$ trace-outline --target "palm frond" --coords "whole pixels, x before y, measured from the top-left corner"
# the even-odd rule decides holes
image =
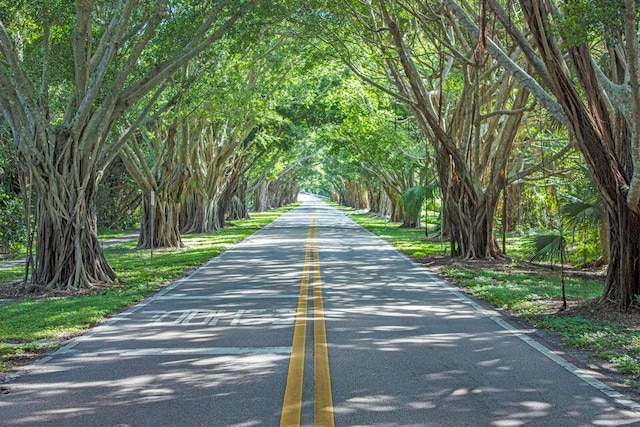
[[[421,211],[422,207],[422,203],[424,202],[426,194],[426,190],[424,186],[419,185],[410,188],[405,191],[402,195],[402,201],[405,211],[408,216],[412,216],[417,217]]]
[[[529,259],[532,261],[547,259],[551,260],[560,259],[565,247],[565,238],[559,234],[546,234],[544,235],[538,235],[530,239],[527,244],[529,251],[534,253]]]
[[[598,225],[604,216],[604,207],[600,200],[590,201],[582,200],[576,197],[572,197],[572,202],[563,207],[563,215],[567,220],[568,225],[574,226],[580,223],[588,223],[594,225]]]
[[[434,199],[439,192],[440,188],[438,184],[436,183],[429,183],[425,188],[425,197],[429,199]]]

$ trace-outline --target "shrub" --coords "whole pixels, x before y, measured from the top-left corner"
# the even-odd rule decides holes
[[[27,240],[27,229],[25,219],[23,204],[19,196],[12,194],[8,194],[0,188],[0,212],[3,212],[0,216],[0,253],[12,254],[24,248]]]

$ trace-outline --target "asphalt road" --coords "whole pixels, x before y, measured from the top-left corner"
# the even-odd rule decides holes
[[[495,313],[484,309],[423,267],[415,264],[320,200],[308,199],[304,204],[210,262],[191,275],[57,350],[5,385],[10,392],[0,396],[0,426],[257,426],[306,425],[345,426],[539,426],[640,425],[640,406],[534,341],[526,331],[517,330]]]

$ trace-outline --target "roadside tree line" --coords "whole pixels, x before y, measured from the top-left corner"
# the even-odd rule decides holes
[[[632,0],[559,3],[549,0],[483,0],[479,2],[407,0],[312,0],[297,4],[285,1],[156,2],[152,5],[134,0],[123,0],[107,5],[97,2],[34,2],[0,7],[0,108],[16,149],[23,194],[34,194],[36,253],[32,283],[37,287],[75,289],[117,279],[102,255],[96,236],[96,185],[116,158],[136,183],[142,193],[142,223],[139,246],[148,247],[151,217],[157,246],[179,247],[181,233],[210,231],[224,226],[225,218],[245,217],[250,206],[261,209],[291,200],[301,186],[334,191],[342,202],[376,211],[411,228],[420,225],[421,201],[438,192],[441,236],[449,242],[452,255],[467,258],[498,258],[504,254],[496,237],[497,217],[504,233],[525,216],[536,216],[535,208],[524,211],[522,205],[560,204],[558,193],[574,194],[576,204],[591,185],[604,212],[599,230],[608,267],[603,298],[626,310],[640,293],[640,176],[637,165],[640,160],[640,81],[636,3]],[[548,186],[533,196],[531,181]],[[152,212],[150,193],[157,195]],[[557,188],[569,180],[570,190]]]
[[[442,227],[453,255],[468,258],[490,258],[502,255],[495,239],[496,208],[506,188],[552,166],[573,149],[579,152],[592,179],[603,207],[603,231],[608,264],[603,301],[613,301],[622,311],[635,302],[640,292],[640,205],[640,133],[636,125],[640,116],[640,63],[638,53],[638,12],[634,0],[557,3],[552,0],[521,0],[517,2],[486,0],[479,2],[403,0],[339,1],[316,2],[306,9],[305,21],[360,79],[388,95],[394,102],[403,105],[431,151],[432,166],[443,203]],[[536,164],[531,150],[551,134],[564,143]],[[395,180],[377,175],[394,207]],[[343,183],[340,192],[360,186]],[[392,217],[399,211],[393,207]]]
[[[275,114],[276,99],[286,98],[299,75],[291,76],[293,62],[282,57],[287,55],[304,57],[278,25],[284,16],[283,5],[272,1],[269,6],[257,1],[181,2],[121,0],[113,3],[50,1],[2,5],[0,9],[0,107],[14,147],[22,194],[33,194],[35,226],[35,252],[31,282],[32,287],[78,289],[117,280],[116,274],[105,260],[96,235],[96,193],[101,178],[116,157],[139,186],[142,196],[142,223],[138,247],[149,247],[149,222],[152,217],[156,247],[181,247],[180,233],[188,231],[209,232],[224,226],[226,218],[246,218],[251,197],[255,197],[254,208],[262,210],[294,200],[298,189],[291,170],[301,166],[305,153],[298,153],[284,137],[290,126]],[[151,192],[156,196],[151,207]]]

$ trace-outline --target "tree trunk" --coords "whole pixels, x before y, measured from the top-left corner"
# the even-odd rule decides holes
[[[365,188],[360,182],[352,180],[348,180],[345,182],[345,186],[350,202],[350,206],[358,210],[362,209],[366,207],[365,197]]]
[[[230,212],[228,218],[230,220],[241,220],[250,218],[246,201],[243,200],[237,195],[232,198]]]
[[[264,181],[258,185],[255,191],[254,197],[253,212],[263,212],[268,209],[267,204],[267,194],[268,182]]]
[[[225,191],[218,199],[216,206],[216,211],[217,213],[216,218],[216,222],[213,229],[217,230],[226,227],[226,216],[230,209],[230,207],[232,196],[230,192]]]
[[[413,60],[423,49],[411,46],[414,37],[404,19],[397,15],[395,6],[391,2],[379,1],[380,19],[392,39],[381,43],[383,54],[388,50],[387,43],[392,42],[398,57],[386,60],[389,74],[394,80],[398,93],[413,113],[417,124],[433,146],[437,160],[438,178],[443,196],[443,233],[450,238],[452,255],[467,258],[493,258],[501,255],[494,234],[494,217],[499,195],[504,185],[504,168],[518,134],[518,129],[529,100],[529,91],[516,88],[514,80],[496,72],[498,65],[486,57],[485,34],[478,38],[479,44],[461,44],[446,31],[442,33],[445,40],[459,48],[451,50],[453,69],[443,63],[438,76],[424,74],[422,62]],[[442,86],[454,68],[465,78],[460,94],[454,96]],[[442,17],[408,11],[417,20],[426,25],[432,25],[426,16],[440,21]],[[434,81],[440,80],[438,88],[433,86]]]
[[[449,238],[451,256],[469,259],[488,259],[500,257],[501,253],[494,232],[495,220],[495,212],[504,182],[503,180],[494,180],[493,186],[482,191],[471,183],[466,182],[453,166],[448,156],[439,154],[437,160],[442,198],[443,221],[442,226],[442,232]]]
[[[231,206],[229,214],[229,220],[240,220],[249,218],[249,212],[247,198],[247,190],[248,184],[246,179],[242,179],[239,184],[233,197],[232,196]]]
[[[369,188],[368,193],[368,207],[369,211],[374,212],[380,212],[381,200],[380,191],[374,190],[371,188]]]
[[[204,233],[214,231],[218,229],[215,225],[219,223],[218,214],[218,205],[217,200],[213,200],[202,195],[194,191],[189,193],[185,201],[185,205],[181,211],[180,222],[180,228],[183,233]]]
[[[333,184],[339,199],[338,203],[344,206],[353,207],[352,201],[349,194],[346,182],[343,180],[339,180],[341,181],[336,180]]]
[[[387,194],[391,203],[390,222],[402,222],[401,228],[416,228],[416,224],[417,218],[408,218],[405,213],[402,201],[401,194],[396,193],[392,191],[387,191]]]
[[[217,208],[219,215],[217,219],[219,221],[216,225],[217,229],[225,227],[227,217],[232,216],[234,194],[235,195],[240,191],[242,191],[241,184],[243,170],[241,161],[239,161],[231,168],[231,172],[229,173],[218,199]]]
[[[614,303],[622,310],[626,310],[636,299],[640,292],[640,214],[629,209],[625,195],[621,193],[618,202],[617,210],[607,206],[607,216],[609,223],[610,238],[609,247],[610,259],[607,269],[602,301],[609,301]]]
[[[37,239],[35,265],[32,277],[32,285],[38,288],[76,290],[80,288],[88,288],[97,283],[109,284],[116,280],[116,274],[107,263],[97,237],[95,206],[95,179],[89,179],[87,186],[79,190],[74,186],[69,185],[63,174],[55,173],[49,181],[37,186],[38,199],[36,213]]]
[[[287,182],[283,187],[280,192],[279,204],[275,207],[280,207],[289,205],[297,201],[298,195],[300,190],[298,186],[295,182]]]
[[[568,49],[568,57],[575,68],[577,84],[568,72],[565,56],[555,38],[549,19],[551,11],[547,3],[536,0],[520,0],[524,14],[549,75],[550,89],[557,98],[569,120],[576,144],[586,160],[605,205],[609,227],[610,262],[607,271],[602,301],[611,300],[621,310],[627,310],[640,292],[640,214],[633,211],[635,203],[630,205],[627,199],[634,174],[634,163],[631,155],[633,138],[637,136],[637,126],[624,115],[625,105],[613,105],[599,80],[589,46],[582,44]],[[611,81],[622,85],[621,76],[613,73]],[[625,58],[614,55],[610,60],[624,62]],[[640,107],[633,104],[634,110]]]
[[[507,198],[507,213],[506,217],[508,226],[506,231],[517,231],[519,224],[520,226],[522,203],[522,196],[524,189],[524,184],[520,183],[510,185]]]
[[[153,215],[153,233],[154,237],[153,246],[159,248],[180,248],[184,247],[181,237],[179,224],[180,212],[180,204],[162,192],[161,194],[156,194]],[[138,249],[147,248],[151,248],[151,211],[150,196],[147,191],[143,199],[141,226],[138,242]]]
[[[448,229],[446,233],[449,237],[451,248],[451,257],[462,257],[466,259],[491,259],[502,256],[494,232],[494,216],[498,199],[488,200],[484,196],[477,201],[469,199],[461,200],[449,196],[443,200]]]

